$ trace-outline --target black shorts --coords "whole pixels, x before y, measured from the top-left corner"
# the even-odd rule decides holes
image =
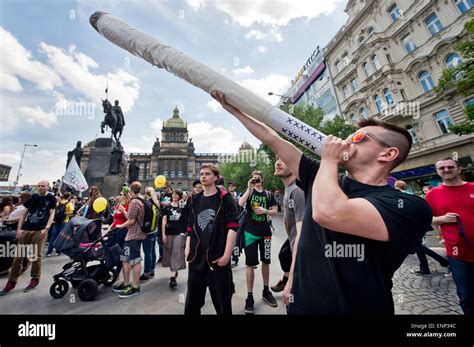
[[[131,240],[129,241],[125,241],[120,258],[121,262],[128,262],[130,266],[133,266],[141,262],[142,258],[141,257],[141,247],[142,241],[140,240]]]
[[[246,265],[249,266],[255,266],[259,264],[258,255],[260,249],[260,260],[266,264],[270,264],[271,260],[271,236],[265,236],[259,240],[254,242],[248,246],[245,247]]]

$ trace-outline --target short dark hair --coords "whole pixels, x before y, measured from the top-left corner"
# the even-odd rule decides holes
[[[407,157],[410,151],[413,141],[413,140],[409,132],[405,129],[399,126],[386,122],[374,119],[373,117],[368,119],[362,120],[357,123],[358,127],[361,128],[369,126],[378,126],[383,128],[388,131],[387,133],[382,136],[383,140],[394,147],[398,148],[399,152],[399,156],[394,160],[391,169],[395,168],[403,162]]]
[[[70,192],[66,192],[63,194],[63,198],[67,200],[69,200],[71,196],[71,193]]]
[[[228,182],[228,186],[233,185],[235,186],[236,184],[232,182]]]
[[[194,187],[198,184],[201,184],[200,180],[195,180],[192,185],[194,189]]]
[[[135,194],[139,194],[141,190],[142,187],[140,182],[136,181],[132,183],[130,187],[133,193]]]
[[[460,162],[459,161],[454,159],[450,157],[445,157],[447,158],[443,158],[436,161],[435,166],[436,167],[437,165],[436,164],[440,161],[450,160],[454,162],[458,168],[460,166]]]
[[[174,193],[180,196],[181,199],[183,196],[183,191],[181,189],[177,188],[175,189],[174,189],[172,193]]]

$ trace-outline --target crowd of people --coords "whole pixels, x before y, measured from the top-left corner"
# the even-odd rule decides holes
[[[408,255],[416,252],[420,260],[420,275],[431,273],[425,255],[430,255],[451,271],[463,312],[472,316],[474,308],[474,183],[462,181],[460,163],[452,158],[443,158],[434,163],[443,183],[437,187],[423,187],[423,198],[410,193],[405,182],[397,181],[393,187],[386,183],[390,172],[407,158],[412,142],[410,134],[405,130],[391,124],[371,119],[361,122],[359,131],[344,140],[333,136],[327,136],[319,161],[307,156],[264,124],[253,119],[226,103],[224,95],[217,93],[213,96],[256,137],[271,148],[277,156],[274,175],[281,178],[285,188],[283,198],[264,188],[265,179],[261,171],[254,171],[248,181],[247,189],[239,194],[231,181],[225,186],[216,164],[203,164],[200,168],[200,179],[194,182],[192,193],[173,188],[169,183],[158,192],[137,182],[122,186],[120,195],[109,199],[108,211],[96,212],[93,202],[102,195],[97,187],[91,186],[86,199],[61,190],[60,186],[43,181],[37,184],[35,193],[24,192],[18,199],[2,199],[2,223],[17,231],[17,243],[37,246],[38,254],[31,267],[31,279],[25,291],[32,290],[39,285],[43,249],[47,241],[46,257],[53,254],[54,241],[71,217],[79,215],[89,219],[101,219],[109,226],[107,231],[116,230],[122,251],[117,269],[122,274],[113,289],[123,299],[133,297],[141,292],[140,284],[154,278],[156,265],[169,268],[169,289],[177,288],[179,272],[188,269],[187,292],[184,313],[190,315],[200,314],[208,288],[217,314],[224,315],[232,314],[232,300],[235,289],[231,268],[238,266],[241,253],[245,256],[247,295],[243,308],[246,314],[255,314],[254,300],[255,268],[261,267],[263,290],[261,299],[273,308],[279,305],[272,293],[283,292],[283,300],[289,314],[393,314],[392,277]],[[273,229],[270,220],[282,209],[287,238],[278,253],[282,277],[270,287],[270,273]],[[446,247],[446,257],[426,248],[422,242],[424,235],[434,227],[440,228]],[[10,270],[7,284],[0,295],[5,295],[14,289],[20,276],[31,264],[21,257],[16,257]],[[355,248],[363,250],[357,257],[346,252]],[[345,175],[338,174],[341,167],[345,170]],[[341,254],[330,247],[343,249]]]

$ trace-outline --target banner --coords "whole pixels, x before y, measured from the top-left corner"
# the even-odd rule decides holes
[[[86,191],[89,187],[86,180],[77,163],[74,157],[72,157],[69,165],[63,178],[63,182],[76,190],[80,192]]]

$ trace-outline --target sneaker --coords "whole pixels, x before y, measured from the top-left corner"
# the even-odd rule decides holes
[[[46,257],[51,257],[52,255],[53,254],[50,253],[46,254]]]
[[[176,287],[177,287],[176,277],[175,279],[175,277],[171,277],[169,282],[169,286],[172,290],[173,289]]]
[[[281,280],[279,280],[279,282],[275,285],[271,287],[271,290],[274,292],[279,293],[277,292],[282,292],[284,289],[286,284]]]
[[[425,271],[419,270],[413,271],[412,269],[412,273],[417,275],[426,276],[431,276],[431,272],[429,271]]]
[[[117,285],[113,287],[113,291],[117,293],[121,293],[125,292],[125,290],[131,285],[125,285],[125,282],[123,281]]]
[[[131,285],[127,287],[123,293],[119,295],[119,298],[124,299],[132,297],[137,295],[140,294],[140,287],[137,287],[137,288],[132,285]]]
[[[161,257],[160,256],[157,262],[157,265],[162,264],[163,258]]]
[[[26,288],[25,287],[24,292],[28,292],[36,288],[39,284],[39,279],[37,278],[32,278],[30,281],[30,282]]]
[[[244,311],[245,313],[250,315],[254,314],[254,301],[253,296],[248,296],[246,300]]]
[[[139,279],[141,281],[147,281],[151,279],[151,277],[147,275],[143,274],[142,274]]]
[[[152,272],[148,275],[150,278],[154,278],[155,274],[156,273]]]
[[[8,281],[5,287],[1,292],[0,290],[0,296],[6,295],[8,293],[15,288],[16,284],[16,283],[12,281]]]
[[[266,303],[272,307],[277,307],[278,305],[276,300],[273,296],[271,292],[269,290],[267,291],[263,291],[262,294],[262,298]]]

